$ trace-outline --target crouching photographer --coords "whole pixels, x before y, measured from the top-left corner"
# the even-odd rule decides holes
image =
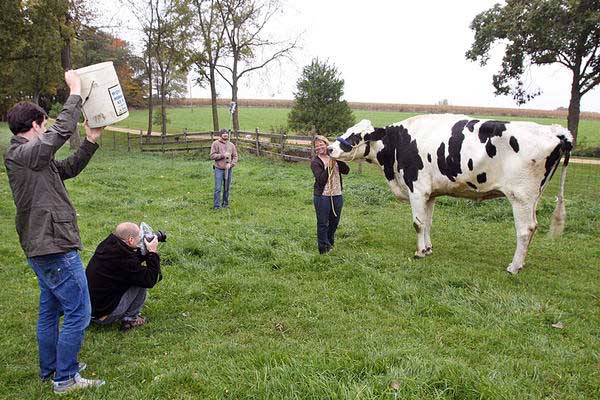
[[[155,235],[148,226],[142,222],[140,226],[130,222],[123,222],[116,227],[115,231],[99,244],[86,269],[86,273],[92,308],[92,322],[101,325],[120,324],[122,330],[127,330],[147,323],[146,318],[139,315],[146,298],[147,289],[154,287],[162,278],[159,255],[157,251],[159,241],[166,241],[166,234],[159,230]]]

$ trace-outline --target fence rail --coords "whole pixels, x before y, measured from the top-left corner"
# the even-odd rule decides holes
[[[109,132],[101,136],[101,142],[105,148],[111,146],[115,149],[126,145],[128,151],[138,150],[145,153],[164,153],[171,152],[176,153],[200,151],[208,151],[212,143],[218,136],[218,132],[186,132],[163,135],[147,135],[140,131],[138,135],[130,132]],[[241,131],[232,133],[230,137],[239,149],[255,155],[269,158],[295,162],[311,160],[315,154],[312,136],[289,135],[261,132],[257,129],[253,132]],[[567,192],[582,194],[596,198],[600,197],[600,162],[596,159],[571,158],[570,173],[571,177],[567,181]],[[356,170],[358,174],[362,172],[363,164],[359,162]],[[544,192],[555,196],[555,189],[549,188]],[[554,178],[551,185],[557,184],[558,180]],[[126,134],[126,143],[123,142]]]

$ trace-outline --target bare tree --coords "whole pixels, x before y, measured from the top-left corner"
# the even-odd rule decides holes
[[[218,74],[228,83],[232,90],[231,101],[237,104],[238,100],[238,85],[241,78],[248,73],[262,68],[274,61],[291,56],[292,51],[297,47],[297,40],[291,41],[275,41],[268,38],[265,28],[282,6],[280,0],[220,0],[216,2],[225,32],[225,38],[227,43],[229,56],[231,64],[218,63],[217,68]],[[234,107],[233,117],[233,128],[235,132],[239,130],[238,107]]]
[[[193,0],[195,17],[194,21],[197,28],[197,37],[199,44],[199,48],[192,57],[192,59],[200,76],[199,82],[208,82],[211,93],[211,101],[213,124],[214,131],[219,131],[219,124],[217,104],[216,75],[216,68],[221,57],[226,49],[224,40],[225,30],[225,26],[222,22],[217,5],[218,0]]]
[[[160,101],[161,119],[161,133],[165,136],[167,119],[165,102],[168,95],[172,80],[180,73],[187,69],[190,35],[187,29],[190,23],[185,1],[179,0],[155,0],[156,26],[153,39],[152,55],[155,63]]]
[[[156,12],[158,0],[124,0],[127,5],[140,24],[140,29],[143,33],[143,56],[146,73],[147,87],[148,93],[147,97],[148,105],[148,116],[147,135],[151,134],[153,121],[153,59],[152,59],[156,26]]]

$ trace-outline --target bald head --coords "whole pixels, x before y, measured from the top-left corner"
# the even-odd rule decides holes
[[[114,234],[120,239],[126,242],[131,238],[137,239],[139,237],[140,229],[135,223],[129,222],[123,222],[118,224],[115,230]]]

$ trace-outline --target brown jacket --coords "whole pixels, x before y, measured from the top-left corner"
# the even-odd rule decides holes
[[[220,169],[225,169],[226,163],[225,153],[230,153],[231,159],[231,165],[232,167],[236,165],[238,161],[238,156],[236,146],[230,141],[223,142],[221,139],[217,139],[212,143],[211,147],[210,158],[215,161],[214,166]]]
[[[80,96],[70,96],[65,103],[54,125],[38,137],[31,140],[15,135],[4,156],[5,164],[16,207],[16,229],[23,249],[27,257],[31,257],[56,253],[62,253],[72,249],[82,249],[76,218],[75,210],[68,196],[63,180],[75,177],[83,170],[98,147],[98,145],[85,140],[76,152],[64,160],[55,160],[54,156],[57,151],[77,129],[77,123],[80,117],[82,100]]]

